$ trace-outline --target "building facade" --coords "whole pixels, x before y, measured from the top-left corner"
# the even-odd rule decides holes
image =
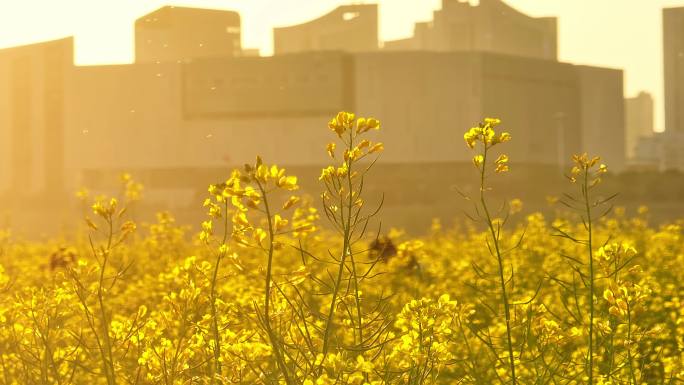
[[[640,170],[669,171],[680,171],[684,170],[684,132],[672,131],[667,130],[663,132],[657,132],[648,137],[640,137],[635,148],[635,156],[630,163],[631,169]]]
[[[347,5],[338,7],[329,13],[319,18],[303,24],[286,27],[275,28],[273,34],[275,55],[302,52],[332,50],[341,50],[351,52],[363,52],[377,50],[379,45],[378,34],[378,9],[377,4],[364,4],[360,5]]]
[[[165,6],[137,20],[135,24],[135,61],[139,63],[174,62],[191,60],[196,58],[238,56],[241,52],[241,27],[240,16],[237,12],[172,6]]]
[[[643,91],[634,97],[625,99],[625,122],[626,144],[626,153],[628,158],[634,158],[636,154],[636,147],[641,137],[651,137],[654,133],[654,109],[652,96],[648,93]]]
[[[679,8],[667,8],[663,9],[663,31],[664,73],[665,99],[665,129],[681,132],[684,132],[684,7]]]
[[[557,60],[557,20],[551,17],[534,18],[521,13],[500,0],[480,0],[479,5],[471,5],[468,1],[456,0],[442,0],[442,9],[435,11],[432,22],[422,22],[415,25],[414,34],[411,38],[384,42],[384,48],[388,50],[472,51],[480,51],[550,60]]]
[[[363,114],[374,114],[380,117],[388,128],[383,139],[387,145],[383,160],[394,162],[438,162],[469,161],[472,154],[462,145],[462,131],[488,116],[502,118],[504,128],[515,137],[507,146],[509,155],[519,163],[565,166],[569,162],[572,154],[584,151],[599,155],[617,172],[625,167],[622,71],[574,65],[544,60],[478,52],[407,52],[358,53],[356,63],[357,84],[364,89],[356,94],[356,110]]]
[[[0,50],[0,191],[7,192],[13,195],[27,195],[50,191],[59,192],[64,190],[65,168],[64,170],[66,121],[65,106],[70,74],[73,67],[73,39],[69,38],[50,42]]]

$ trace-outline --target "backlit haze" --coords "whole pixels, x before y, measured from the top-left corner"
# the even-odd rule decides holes
[[[262,55],[270,55],[272,51],[272,28],[304,22],[315,18],[341,4],[350,3],[343,0],[206,0],[171,2],[160,0],[0,0],[0,48],[32,43],[67,36],[75,36],[75,60],[77,64],[127,63],[133,61],[133,23],[135,19],[163,5],[173,5],[237,10],[242,16],[242,45],[246,48],[259,48]],[[662,29],[661,8],[684,5],[683,0],[509,0],[508,4],[531,16],[555,16],[559,18],[559,60],[574,63],[620,68],[625,70],[625,96],[632,96],[643,90],[653,94],[656,106],[655,130],[663,130]],[[431,20],[432,11],[440,7],[440,0],[378,0],[380,7],[380,40],[390,40],[411,36],[415,21]]]

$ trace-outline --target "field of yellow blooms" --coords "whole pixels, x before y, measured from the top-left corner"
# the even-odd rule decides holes
[[[512,135],[498,131],[499,119],[488,119],[464,133],[465,144],[473,151],[473,178],[481,184],[478,195],[466,197],[472,208],[460,227],[444,228],[436,221],[427,237],[410,238],[396,230],[380,237],[377,224],[383,209],[365,204],[364,180],[384,146],[372,140],[381,123],[341,112],[328,123],[334,141],[326,146],[332,163],[320,173],[321,198],[313,200],[297,196],[297,177],[260,159],[233,172],[225,181],[210,186],[204,206],[208,214],[198,235],[177,224],[170,213],[159,213],[156,223],[144,225],[130,221],[126,208],[140,196],[142,187],[128,176],[123,177],[125,192],[119,199],[78,193],[89,207],[82,235],[67,243],[61,239],[36,244],[12,240],[8,231],[0,234],[0,384],[299,384],[675,384],[684,382],[684,240],[680,223],[650,227],[646,208],[628,218],[621,209],[610,210],[611,194],[601,190],[601,176],[608,168],[587,154],[574,156],[567,187],[554,218],[521,213],[522,201],[495,202],[488,198],[490,179],[509,170],[509,158],[503,152]]]

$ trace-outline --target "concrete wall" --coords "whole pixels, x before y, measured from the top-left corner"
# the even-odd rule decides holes
[[[463,140],[463,132],[481,120],[481,71],[477,57],[466,54],[426,52],[364,53],[356,56],[356,68],[357,110],[360,115],[370,115],[380,119],[384,127],[380,136],[386,148],[381,161],[405,163],[433,161],[468,160],[471,155],[466,150]]]
[[[228,110],[222,110],[221,97],[203,91],[198,76],[227,79],[226,84],[230,84],[231,77],[242,76],[232,65],[208,60],[186,65],[176,64],[144,64],[113,66],[77,67],[71,75],[66,116],[66,170],[68,187],[73,190],[85,183],[84,175],[88,175],[89,183],[98,184],[96,170],[140,171],[226,168],[251,162],[258,153],[268,161],[283,164],[319,164],[325,161],[324,144],[331,139],[327,123],[331,115],[328,111],[287,115],[272,115],[273,107],[284,100],[305,100],[310,97],[305,90],[291,88],[284,90],[284,94],[272,100],[267,93],[261,94],[262,110],[257,110],[258,100],[248,98],[256,96],[251,89],[234,88],[233,98],[251,100],[251,114],[247,117],[229,112],[237,110],[227,101]],[[179,187],[172,173],[167,173],[169,180],[159,180],[160,186]],[[328,76],[343,77],[342,66],[338,64]],[[262,58],[249,58],[258,69]],[[331,95],[331,102],[341,101],[341,95]],[[240,68],[246,59],[236,59]],[[197,114],[198,108],[206,114]]]
[[[274,28],[274,51],[276,55],[288,53],[329,50],[341,50],[351,52],[373,51],[378,49],[378,12],[376,4],[368,4],[364,5],[349,5],[341,6],[327,14],[309,22],[293,26]]]
[[[483,115],[502,118],[505,128],[513,137],[506,151],[516,162],[551,164],[562,165],[570,159],[570,155],[579,151],[581,147],[579,130],[580,126],[579,92],[574,66],[567,64],[548,61],[499,55],[482,55],[483,64]]]
[[[387,150],[382,160],[390,162],[468,161],[472,155],[462,144],[462,133],[485,117],[500,117],[504,123],[502,128],[514,135],[506,150],[516,162],[567,165],[572,154],[584,151],[602,154],[616,171],[624,167],[624,109],[621,71],[580,66],[535,59],[481,53],[383,52],[356,55],[357,111],[361,114],[371,114],[382,120],[385,128],[383,135]]]
[[[268,118],[318,116],[330,116],[337,113],[341,108],[353,109],[354,103],[354,71],[352,58],[340,52],[321,52],[317,53],[280,55],[266,58],[227,58],[211,60],[197,60],[184,66],[184,80],[183,84],[185,117],[189,119],[228,118]]]
[[[181,77],[181,64],[145,64],[110,66],[77,67],[71,74],[66,114],[66,164],[69,186],[73,189],[79,185],[78,177],[81,170],[89,168],[123,168],[145,166],[152,167],[182,161],[184,148],[179,148],[178,144],[182,133],[180,123],[182,118]]]
[[[580,126],[582,130],[582,150],[592,155],[601,156],[604,162],[614,171],[624,171],[626,160],[625,150],[626,144],[625,133],[624,110],[623,71],[612,69],[584,66],[576,66],[577,70],[580,89],[580,97],[581,117]]]

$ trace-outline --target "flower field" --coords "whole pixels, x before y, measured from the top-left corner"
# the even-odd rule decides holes
[[[142,195],[142,186],[125,174],[121,197],[92,196],[85,191],[78,193],[88,209],[81,235],[37,243],[14,240],[9,231],[0,232],[0,384],[299,384],[678,384],[684,382],[684,242],[681,223],[651,226],[646,207],[631,216],[611,205],[614,192],[602,190],[601,177],[609,168],[585,153],[573,157],[567,185],[548,194],[558,196],[554,218],[526,212],[521,201],[498,202],[488,198],[489,180],[516,169],[504,150],[512,135],[499,130],[499,119],[488,119],[464,133],[465,144],[473,153],[473,179],[481,185],[477,196],[453,196],[468,201],[471,208],[458,225],[447,227],[435,221],[427,236],[415,237],[381,228],[382,207],[365,203],[379,198],[365,195],[364,180],[383,150],[383,143],[374,141],[381,122],[342,111],[329,122],[332,143],[320,147],[330,155],[330,164],[320,174],[320,198],[298,196],[298,178],[260,158],[226,176],[226,180],[210,186],[203,206],[208,215],[197,232],[176,223],[171,213],[159,213],[154,224],[133,223],[128,211]]]

